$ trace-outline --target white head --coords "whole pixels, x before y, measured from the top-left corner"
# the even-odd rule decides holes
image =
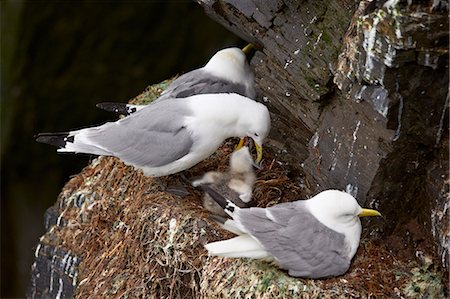
[[[208,151],[212,149],[216,150],[219,145],[227,138],[234,137],[238,137],[243,138],[247,136],[254,140],[258,155],[257,162],[258,164],[262,157],[262,151],[261,146],[269,133],[271,121],[269,112],[266,106],[253,100],[241,95],[232,93],[223,93],[219,94],[201,94],[192,96],[183,100],[183,103],[188,105],[192,110],[194,116],[186,118],[186,125],[197,134],[204,135],[210,147]],[[207,145],[203,144],[198,146],[204,147]]]
[[[351,258],[355,254],[359,244],[361,229],[360,216],[370,216],[381,215],[376,211],[362,208],[357,202],[355,198],[349,194],[345,192],[337,190],[325,190],[307,201],[307,205],[311,213],[322,223],[329,228],[345,235],[349,245],[349,255]]]
[[[252,138],[254,142],[257,152],[257,156],[256,163],[260,162],[262,158],[262,145],[265,139],[268,135],[270,130],[271,125],[270,114],[266,106],[258,102],[257,108],[255,108],[255,113],[249,113],[249,117],[247,117],[245,121],[246,123],[245,127],[247,130],[242,137],[246,136]]]
[[[247,61],[246,55],[242,50],[238,48],[232,47],[233,48],[228,48],[218,51],[208,62],[203,68],[217,76],[228,80],[234,82],[240,82],[246,84],[253,84],[254,80],[254,75]]]
[[[230,170],[233,172],[242,173],[249,172],[253,172],[253,160],[248,147],[246,146],[245,146],[241,148],[240,149],[233,152],[230,158]]]

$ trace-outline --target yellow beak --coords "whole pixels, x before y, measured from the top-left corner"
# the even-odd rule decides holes
[[[249,44],[245,46],[242,50],[247,56],[254,48],[254,45],[250,43]]]
[[[248,137],[243,137],[245,138],[241,138],[238,144],[235,149],[236,150],[237,150],[241,149],[244,145],[246,141],[246,138]]]
[[[263,146],[261,146],[255,142],[254,143],[256,148],[257,154],[257,159],[255,161],[256,164],[259,165],[262,159],[263,154],[262,147]]]
[[[253,140],[256,148],[257,153],[257,157],[255,161],[255,165],[256,167],[260,167],[260,165],[259,165],[262,159],[263,155],[262,147]],[[241,138],[238,144],[235,149],[235,151],[239,150],[240,149],[247,143],[247,138],[249,137],[243,137],[245,138]]]
[[[358,214],[359,217],[372,216],[382,216],[381,213],[375,210],[369,209],[362,209],[362,212]]]

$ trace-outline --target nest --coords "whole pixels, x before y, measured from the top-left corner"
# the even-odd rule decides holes
[[[286,272],[265,261],[208,257],[203,245],[208,242],[232,237],[231,233],[224,231],[210,219],[202,206],[202,194],[190,186],[188,180],[212,170],[225,171],[228,167],[228,159],[237,141],[229,139],[213,156],[183,173],[157,179],[145,177],[143,173],[111,157],[99,157],[66,184],[58,199],[57,204],[66,225],[53,227],[42,241],[67,249],[82,258],[77,275],[75,297],[80,298],[149,298],[279,298],[296,297],[303,298],[318,297],[322,298],[377,297],[419,297],[428,294],[434,298],[443,296],[443,283],[430,264],[425,267],[412,262],[396,259],[381,242],[364,239],[347,274],[341,277],[319,280],[299,279],[288,276]],[[265,151],[265,166],[258,172],[254,192],[255,205],[263,207],[307,197],[311,193],[306,179],[297,177],[293,179],[283,163],[276,156],[277,152],[269,146]],[[143,103],[157,96],[163,88],[158,85],[148,89],[132,102]]]

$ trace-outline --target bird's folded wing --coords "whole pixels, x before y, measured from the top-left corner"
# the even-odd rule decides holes
[[[185,74],[173,81],[157,101],[164,100],[168,98],[183,98],[198,94],[223,93],[237,93],[246,97],[246,89],[243,84],[231,82],[212,75],[201,69],[198,69]]]
[[[109,152],[113,155],[120,158],[126,163],[132,164],[136,166],[157,167],[162,166],[177,160],[189,153],[193,144],[193,140],[191,134],[184,125],[184,118],[191,114],[189,109],[184,104],[174,99],[174,101],[165,101],[154,105],[150,105],[125,118],[113,123],[108,123],[99,127],[86,130],[86,138],[97,146]]]
[[[320,222],[306,210],[303,208],[294,207],[294,204],[288,203],[265,209],[254,208],[239,210],[235,218],[245,229],[250,234],[258,240],[265,249],[273,255],[275,259],[282,268],[288,269],[291,275],[315,278],[322,277],[344,273],[348,268],[350,261],[348,258],[348,252],[345,243],[345,239],[344,235],[336,232],[327,227]]]

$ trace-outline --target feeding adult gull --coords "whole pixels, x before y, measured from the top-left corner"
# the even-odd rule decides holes
[[[234,47],[223,49],[217,52],[208,62],[204,67],[194,70],[182,75],[173,81],[161,95],[153,103],[164,100],[175,98],[183,98],[197,94],[216,93],[236,93],[252,99],[256,99],[256,94],[254,80],[254,74],[247,61],[246,55],[252,51],[254,45],[250,44],[241,50],[241,49]],[[97,104],[97,107],[108,111],[126,115],[136,112],[147,105],[136,105],[121,103],[105,102]]]
[[[109,122],[99,126],[62,133],[42,133],[37,136],[37,141],[58,146],[58,152],[72,152],[119,157],[124,163],[143,170],[145,175],[158,177],[176,173],[191,167],[211,155],[222,143],[226,139],[232,137],[250,137],[254,140],[257,151],[257,164],[262,160],[262,144],[270,129],[270,117],[268,109],[262,104],[238,94],[201,94],[182,99],[173,99],[152,104],[130,115],[115,122]]]
[[[231,153],[230,162],[230,168],[228,172],[211,171],[206,173],[200,178],[192,182],[192,186],[197,187],[203,185],[208,185],[208,186],[224,196],[235,204],[240,207],[248,207],[246,203],[250,202],[252,198],[252,191],[256,178],[253,166],[253,161],[248,147],[245,146]],[[210,212],[215,215],[226,216],[224,210],[205,192],[203,199],[203,206]]]
[[[288,270],[289,275],[297,277],[314,278],[321,278],[342,275],[347,271],[359,245],[361,230],[360,216],[382,216],[379,212],[374,210],[361,208],[353,196],[347,193],[336,190],[329,190],[321,192],[311,199],[279,204],[268,208],[239,208],[214,190],[204,186],[205,190],[232,218],[225,221],[223,227],[239,235],[232,239],[210,243],[204,246],[210,255],[230,257],[263,258],[273,259],[282,269]]]

